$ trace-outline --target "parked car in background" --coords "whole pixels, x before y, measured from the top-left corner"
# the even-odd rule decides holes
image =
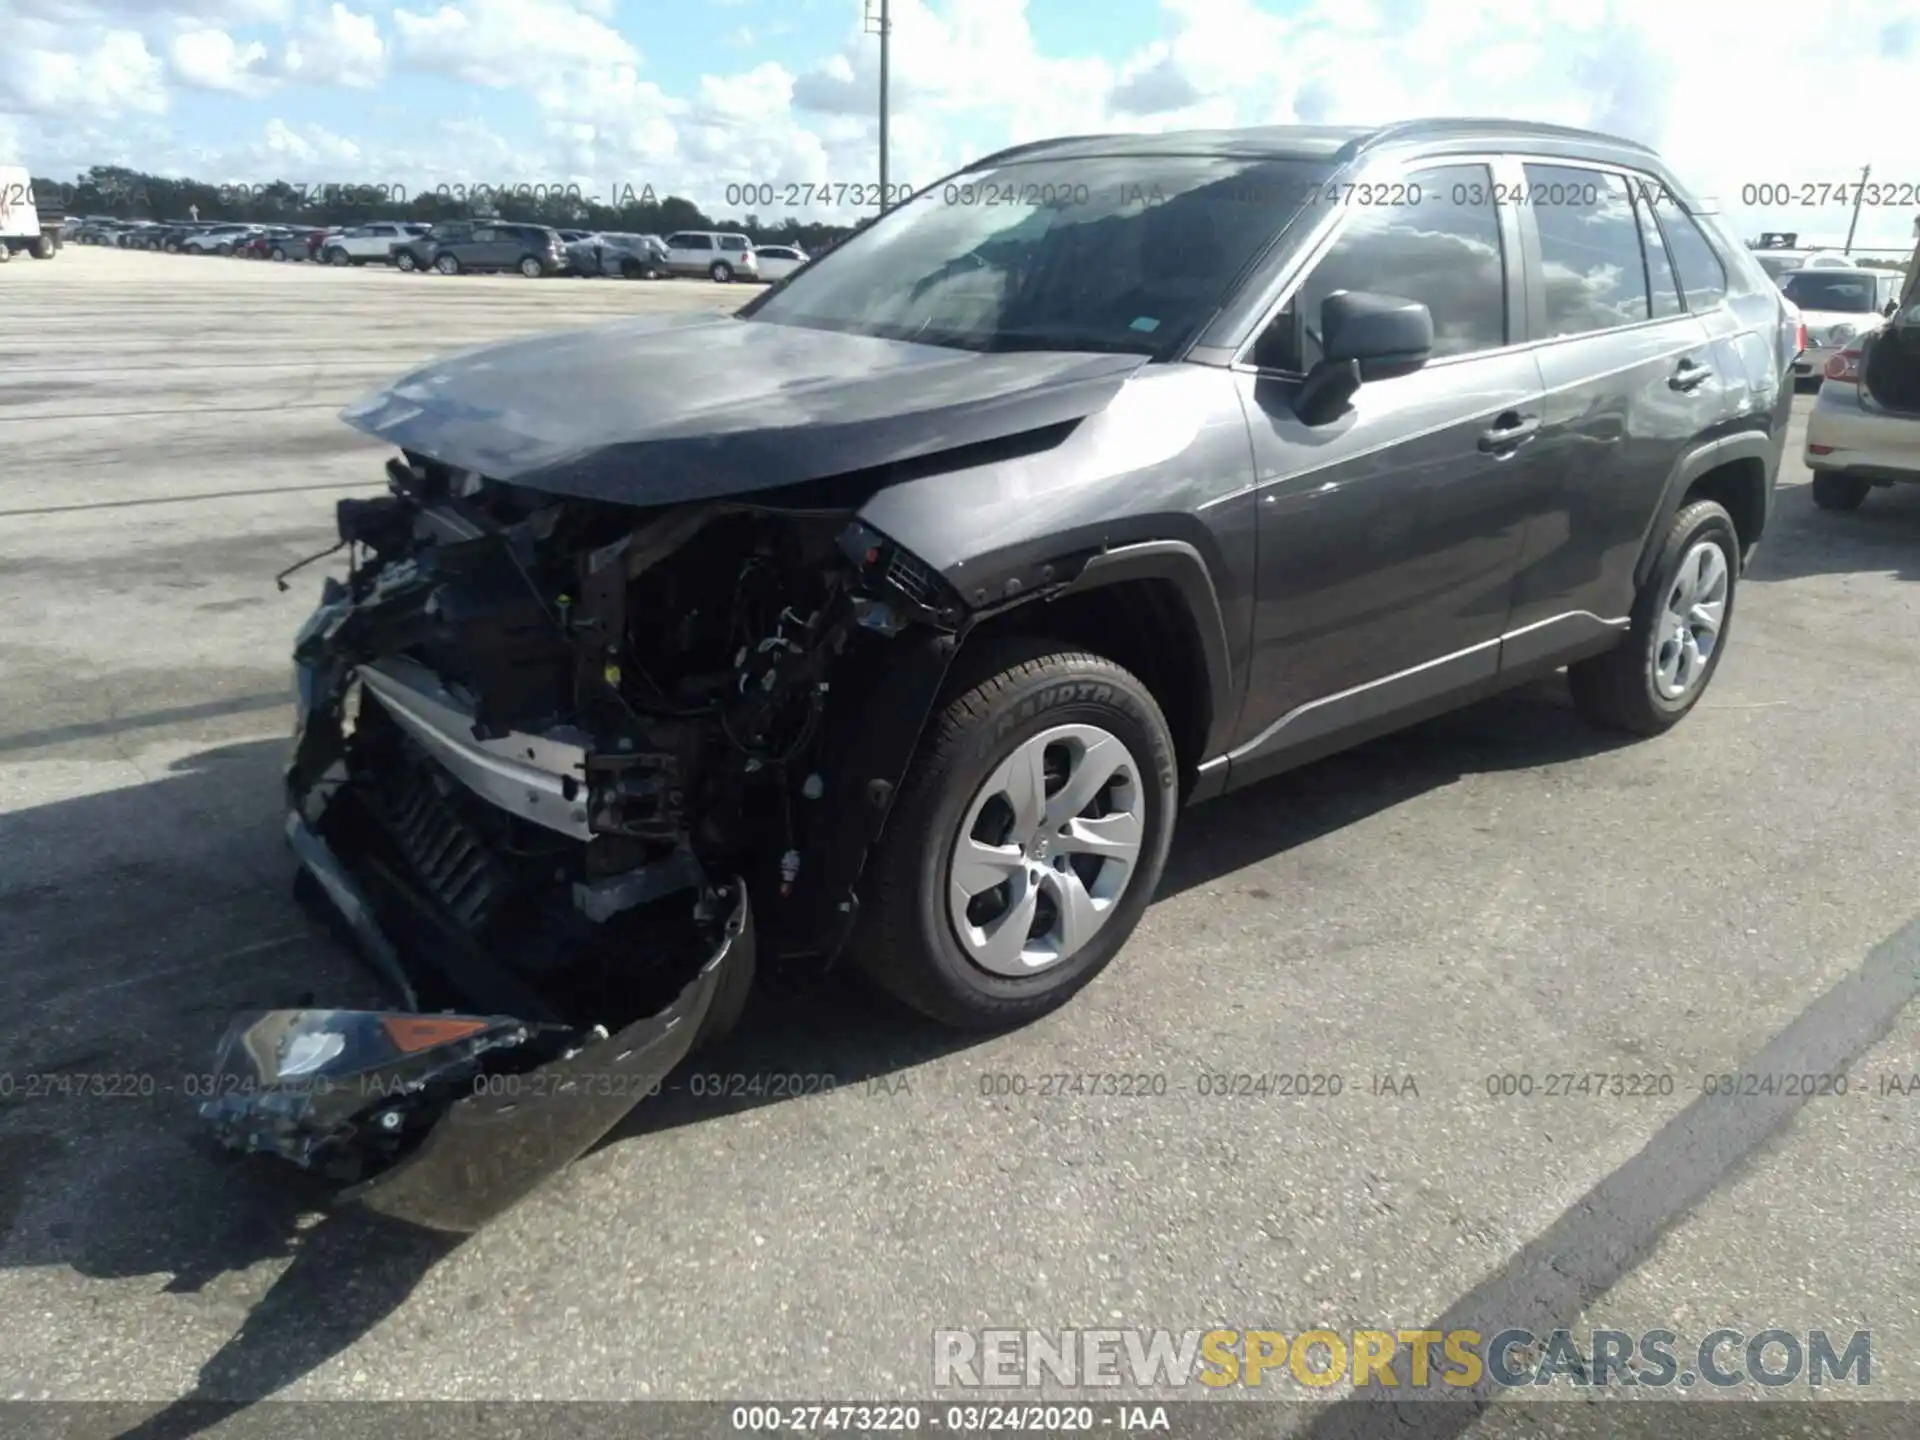
[[[757,257],[751,241],[745,234],[718,232],[684,231],[668,236],[666,240],[668,269],[670,273],[683,276],[704,276],[720,283],[727,283],[737,278],[758,279]]]
[[[754,251],[757,262],[758,278],[768,281],[777,281],[785,278],[807,263],[810,257],[797,247],[780,245],[759,245]]]
[[[568,249],[555,228],[515,222],[451,221],[431,226],[428,232],[396,246],[393,259],[397,268],[411,273],[431,270],[444,275],[511,270],[533,277],[563,273],[569,268]]]
[[[249,225],[232,222],[224,222],[206,226],[184,236],[180,243],[181,252],[192,254],[230,256],[247,237],[252,229]]]
[[[668,274],[667,248],[659,237],[621,232],[601,232],[588,235],[566,246],[570,270],[576,274],[616,276],[633,279],[652,279]]]
[[[1857,510],[1874,487],[1920,483],[1920,245],[1915,253],[1892,301],[1893,314],[1836,350],[1827,360],[1819,396],[1808,418],[1803,459],[1813,474],[1812,493],[1815,504],[1829,511]]]
[[[1783,294],[1799,309],[1808,332],[1807,349],[1794,363],[1795,380],[1821,384],[1828,360],[1837,352],[1883,324],[1898,297],[1902,279],[1899,272],[1874,269],[1808,266],[1784,275],[1777,282]]]
[[[322,245],[319,257],[323,263],[339,266],[391,263],[396,246],[423,233],[431,227],[419,222],[376,222],[346,228],[328,236]]]
[[[568,264],[566,248],[557,229],[532,224],[475,221],[467,231],[437,238],[432,248],[431,267],[440,274],[451,275],[466,272],[516,271],[531,278],[566,272]]]
[[[349,1177],[372,1209],[445,1230],[474,1229],[593,1145],[686,1057],[728,1031],[770,958],[842,955],[902,1002],[955,1029],[997,1032],[1060,1008],[1119,956],[1157,889],[1182,808],[1567,666],[1573,705],[1599,727],[1651,736],[1684,722],[1724,658],[1742,570],[1765,534],[1792,407],[1793,326],[1769,277],[1643,145],[1555,126],[1452,119],[1365,130],[1315,126],[1061,139],[986,157],[953,178],[1013,201],[956,208],[926,190],[731,316],[663,316],[506,342],[420,367],[341,415],[388,448],[388,494],[340,502],[338,537],[361,555],[347,580],[329,576],[294,645],[296,728],[281,801],[307,895],[336,911],[393,980],[389,1011],[306,1009],[237,1016],[202,1114],[229,1146]],[[507,1104],[475,1090],[474,1074],[518,1074]],[[1365,187],[1395,204],[1336,206],[1318,198]],[[621,1085],[589,1097],[578,1076],[613,1073]],[[1068,212],[1018,197],[1089,194]]]
[[[290,226],[267,226],[249,235],[236,249],[236,254],[252,259],[286,261],[293,258],[304,258],[305,248],[303,235]]]

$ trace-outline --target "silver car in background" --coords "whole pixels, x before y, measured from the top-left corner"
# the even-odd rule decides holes
[[[1821,509],[1847,511],[1858,508],[1873,488],[1894,484],[1920,484],[1920,247],[1915,254],[1894,301],[1894,314],[1833,353],[1824,369],[1825,380],[1807,422],[1804,461],[1813,473],[1812,498]]]
[[[594,276],[613,276],[632,279],[653,279],[667,274],[667,249],[663,240],[658,236],[620,232],[595,232],[568,244],[567,251],[572,273]]]
[[[1819,383],[1832,356],[1883,325],[1899,294],[1903,276],[1897,271],[1851,267],[1807,266],[1785,274],[1776,281],[1784,295],[1801,311],[1807,330],[1807,348],[1794,364],[1795,380]]]

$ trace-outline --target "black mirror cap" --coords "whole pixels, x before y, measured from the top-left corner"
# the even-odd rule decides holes
[[[1320,319],[1324,358],[1333,362],[1359,361],[1365,379],[1383,378],[1420,368],[1430,358],[1433,345],[1432,314],[1424,304],[1396,296],[1371,292],[1345,291],[1328,296],[1322,303]]]

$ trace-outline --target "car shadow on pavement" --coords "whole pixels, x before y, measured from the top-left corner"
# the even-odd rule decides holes
[[[322,1191],[283,1163],[228,1159],[214,1151],[182,1079],[206,1065],[232,1011],[295,1005],[380,1003],[377,983],[304,916],[291,897],[277,802],[286,743],[277,739],[207,749],[145,783],[0,815],[0,854],[42,858],[0,881],[0,1051],[14,1075],[100,1073],[153,1077],[153,1093],[106,1099],[0,1097],[0,1267],[105,1283],[164,1278],[163,1293],[182,1298],[179,1341],[223,1335],[187,1392],[123,1432],[137,1440],[179,1440],[288,1387],[348,1350],[402,1305],[458,1241],[351,1209],[328,1210]],[[1200,885],[1475,772],[1556,764],[1617,743],[1570,713],[1562,682],[1542,682],[1185,813],[1161,896]],[[766,966],[741,1027],[690,1069],[729,1076],[804,1077],[830,1071],[839,1086],[870,1082],[971,1044],[899,1009],[848,974]],[[805,1088],[699,1094],[684,1085],[638,1107],[604,1144],[774,1103]],[[144,1324],[168,1325],[152,1298],[133,1300]],[[81,1311],[96,1300],[85,1283],[58,1304]]]
[[[1820,575],[1862,573],[1886,574],[1902,580],[1920,580],[1920,485],[1900,485],[1874,489],[1857,512],[1825,512],[1814,506],[1808,485],[1783,486],[1776,496],[1774,516],[1750,570],[1743,578],[1746,583],[1765,584]]]

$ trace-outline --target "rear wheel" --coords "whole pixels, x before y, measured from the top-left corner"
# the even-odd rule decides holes
[[[1109,660],[1039,638],[1002,642],[971,660],[975,682],[945,705],[915,759],[868,872],[872,878],[853,952],[862,968],[880,987],[915,1009],[958,1030],[997,1029],[1030,1021],[1062,1005],[1110,962],[1134,929],[1156,888],[1170,843],[1177,803],[1177,772],[1171,736],[1157,702],[1139,679]]]
[[[231,243],[223,242],[216,247],[216,253],[220,256],[225,257],[229,257],[233,254],[234,248]]]
[[[1657,735],[1675,726],[1699,702],[1723,655],[1734,606],[1741,547],[1729,513],[1715,501],[1701,500],[1685,505],[1672,521],[1652,572],[1636,598],[1627,635],[1615,649],[1569,667],[1570,690],[1577,709],[1592,723],[1644,736]]]
[[[1813,501],[1817,507],[1830,511],[1853,511],[1860,507],[1872,487],[1868,480],[1844,472],[1824,471],[1814,473],[1811,487]]]
[[[527,278],[541,278],[545,273],[545,265],[535,256],[525,256],[520,262],[518,268],[521,274]]]
[[[434,263],[435,270],[442,275],[451,276],[459,273],[461,267],[456,257],[449,254],[439,256]]]
[[[716,283],[726,284],[731,282],[734,273],[732,267],[725,261],[716,261],[710,268],[710,278]]]
[[[277,263],[284,263],[288,260],[288,256],[284,248],[279,246],[275,246],[270,253],[270,259]]]

